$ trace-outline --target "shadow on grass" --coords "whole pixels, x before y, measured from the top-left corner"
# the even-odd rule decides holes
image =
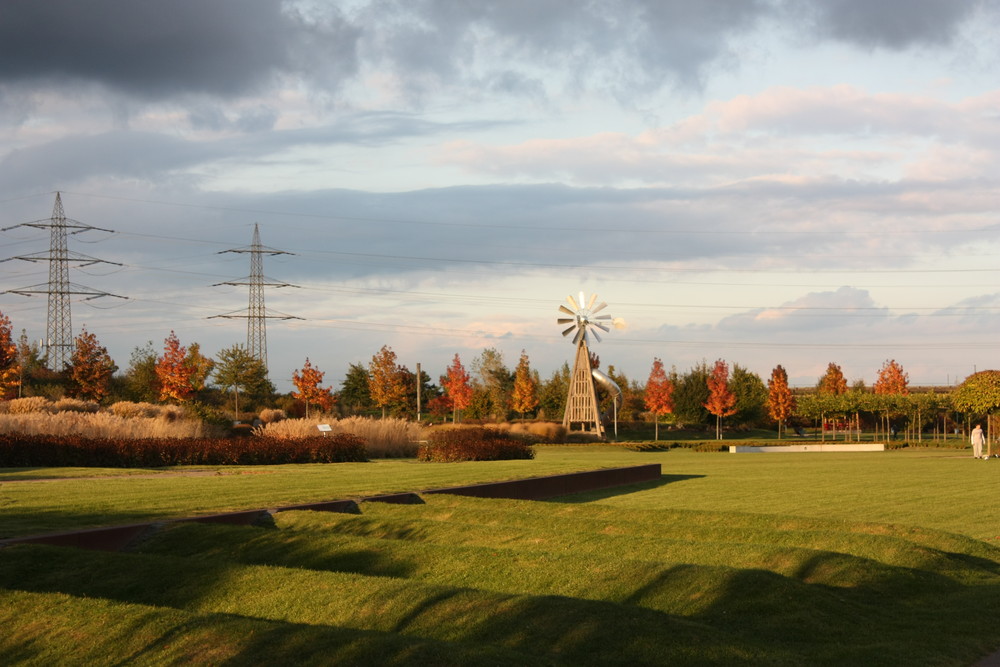
[[[604,499],[659,488],[672,483],[681,482],[693,479],[700,479],[706,475],[678,475],[661,475],[660,479],[651,481],[608,488],[555,497],[547,499],[543,502],[570,503],[582,503],[598,501]]]

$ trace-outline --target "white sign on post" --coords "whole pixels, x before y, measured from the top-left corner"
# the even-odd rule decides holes
[[[332,431],[332,427],[328,424],[318,424],[317,427],[319,431],[323,433],[323,435],[326,435],[327,433]]]

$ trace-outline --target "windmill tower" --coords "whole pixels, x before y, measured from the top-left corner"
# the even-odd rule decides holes
[[[571,431],[578,423],[584,431],[592,429],[598,437],[604,438],[604,429],[598,405],[594,370],[591,365],[588,337],[592,335],[597,342],[602,341],[596,329],[607,332],[610,330],[604,322],[618,325],[617,321],[609,315],[596,315],[608,305],[602,302],[595,307],[597,295],[593,294],[587,302],[584,293],[580,292],[578,302],[571,295],[566,298],[572,309],[560,304],[559,312],[570,317],[560,317],[556,322],[561,325],[570,324],[562,333],[564,337],[575,331],[573,341],[576,346],[575,359],[571,376],[564,415],[563,425]]]
[[[69,279],[69,267],[72,262],[78,267],[100,264],[123,266],[118,263],[106,261],[69,251],[67,240],[69,234],[77,234],[90,231],[114,232],[66,218],[61,199],[61,194],[57,191],[52,214],[49,219],[19,224],[0,230],[5,231],[19,227],[46,229],[50,231],[50,251],[9,258],[27,261],[49,263],[49,282],[4,292],[29,296],[44,293],[48,298],[46,337],[44,341],[45,361],[48,368],[54,371],[62,371],[70,362],[74,345],[71,317],[71,297],[78,296],[88,300],[109,296],[123,299],[127,298],[72,283]]]
[[[279,282],[265,277],[263,271],[263,255],[289,255],[294,254],[260,245],[259,225],[255,223],[251,246],[227,250],[219,253],[243,253],[250,254],[250,274],[247,278],[236,281],[229,281],[212,285],[249,286],[249,304],[247,310],[213,316],[214,318],[247,319],[247,350],[254,358],[259,359],[267,368],[266,319],[303,319],[281,313],[268,314],[265,308],[264,287],[295,287],[287,283]]]

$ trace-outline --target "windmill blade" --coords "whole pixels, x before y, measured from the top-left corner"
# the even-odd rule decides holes
[[[558,318],[557,320],[557,324],[564,324],[573,323],[576,321],[575,318]]]
[[[577,327],[576,326],[575,324],[566,329],[562,332],[562,336],[566,336]]]
[[[559,311],[572,316],[574,316],[577,314],[572,310],[563,305],[560,305],[559,307]]]
[[[582,311],[585,301],[585,295],[583,291],[579,291],[579,300],[580,308]]]
[[[597,298],[597,294],[595,293],[593,294],[592,294],[587,306],[588,310],[592,309]]]
[[[610,315],[600,315],[602,316],[590,317],[591,321],[598,320],[610,320],[615,319]]]
[[[599,334],[595,331],[591,331],[590,334],[592,334],[597,342],[601,342],[601,338]]]
[[[586,334],[586,328],[580,327],[573,339],[574,344],[579,344],[581,338],[585,340]]]
[[[580,308],[577,304],[572,295],[568,295],[567,300],[573,308],[574,311],[578,311],[581,309]]]
[[[591,324],[596,327],[597,327],[606,332],[608,332],[611,330],[606,326],[598,322],[592,322]],[[600,338],[598,338],[598,341],[600,341]],[[595,335],[596,337],[596,333],[595,331]]]
[[[607,307],[608,304],[605,302],[601,302],[597,307],[590,311],[593,315],[594,314],[602,310]]]

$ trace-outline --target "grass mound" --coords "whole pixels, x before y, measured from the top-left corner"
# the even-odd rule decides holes
[[[13,631],[0,635],[0,654],[39,664],[54,656],[81,663],[98,654],[157,662],[245,663],[460,664],[969,664],[1000,642],[994,620],[1000,610],[1000,549],[964,536],[934,530],[861,522],[683,510],[629,510],[594,504],[540,503],[432,495],[421,505],[363,504],[361,514],[283,512],[269,526],[243,527],[189,523],[166,526],[129,553],[110,554],[28,545],[0,550],[0,622]]]

